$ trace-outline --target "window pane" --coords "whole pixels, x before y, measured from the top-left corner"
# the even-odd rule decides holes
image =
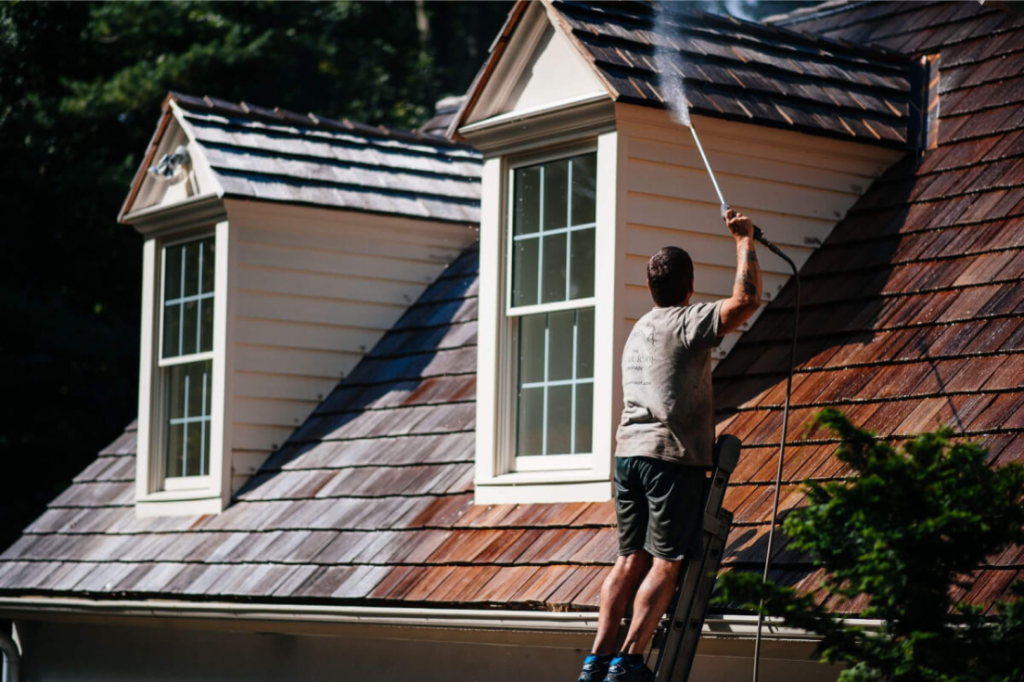
[[[184,366],[186,374],[188,389],[188,416],[193,417],[205,416],[209,414],[209,378],[210,363],[205,361],[200,363],[192,363]]]
[[[181,294],[182,246],[173,246],[166,249],[165,262],[165,276],[164,297],[165,301],[180,298]]]
[[[589,298],[594,295],[595,260],[595,230],[593,228],[570,232],[571,246],[571,266],[570,299]]]
[[[164,314],[163,335],[163,347],[162,356],[165,358],[175,357],[180,355],[179,341],[180,339],[180,317],[181,311],[179,305],[165,306]]]
[[[547,455],[558,455],[571,454],[572,404],[572,386],[568,385],[550,386],[548,395]]]
[[[179,425],[172,425],[168,427],[168,433],[166,459],[166,477],[178,477],[182,476],[183,454],[183,442],[185,427],[184,423]]]
[[[538,455],[542,454],[543,429],[543,388],[530,388],[521,390],[519,395],[517,455],[522,456]]]
[[[198,305],[198,301],[192,300],[184,304],[184,309],[182,333],[181,337],[182,341],[181,354],[184,355],[192,354],[197,352],[198,317],[199,312]]]
[[[543,251],[542,295],[541,302],[546,303],[566,300],[566,233],[543,237]]]
[[[548,381],[555,381],[572,379],[573,359],[573,334],[576,311],[567,311],[549,315],[548,332]]]
[[[176,365],[167,370],[166,374],[168,382],[167,390],[168,400],[167,404],[168,418],[172,420],[183,419],[185,415],[187,393],[189,388],[187,378],[187,365]]]
[[[196,241],[185,244],[183,257],[185,261],[184,266],[184,292],[187,297],[198,294],[199,274],[199,260],[200,242]]]
[[[517,235],[538,232],[540,221],[540,166],[517,169],[514,174],[514,197],[513,233]]]
[[[201,311],[200,346],[199,351],[202,352],[212,351],[213,343],[213,322],[214,302],[212,298],[206,298],[199,301]]]
[[[576,394],[575,445],[573,454],[580,453],[592,453],[592,428],[593,406],[593,383],[575,385]]]
[[[523,317],[520,323],[520,343],[519,358],[520,384],[526,384],[544,381],[544,363],[545,359],[544,350],[546,315],[535,315]]]
[[[543,227],[544,231],[564,228],[568,226],[568,180],[569,160],[564,160],[545,164],[544,169],[544,192],[543,215]]]
[[[215,280],[215,264],[216,260],[215,253],[215,238],[203,240],[203,262],[201,274],[201,292],[206,293],[213,292]]]
[[[594,370],[594,310],[593,308],[578,311],[577,326],[576,375],[577,379],[584,378],[592,378]]]
[[[184,470],[182,475],[187,476],[194,476],[201,475],[202,467],[201,461],[203,453],[204,444],[202,440],[203,431],[201,422],[188,423],[186,430],[187,437],[186,448],[186,458]]]
[[[595,222],[596,172],[596,153],[591,153],[573,158],[572,179],[572,224],[577,225]]]
[[[539,240],[531,238],[514,242],[513,253],[512,305],[516,306],[533,305],[538,302],[538,260]]]

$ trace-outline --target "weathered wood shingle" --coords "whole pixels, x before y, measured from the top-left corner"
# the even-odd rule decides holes
[[[479,222],[480,175],[481,161],[479,153],[439,136],[362,125],[310,115],[304,116],[243,103],[237,105],[208,97],[200,98],[172,92],[168,99],[179,109],[183,121],[227,196],[312,205],[474,224]]]

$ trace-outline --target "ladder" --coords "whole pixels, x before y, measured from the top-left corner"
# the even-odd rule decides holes
[[[689,676],[702,630],[708,603],[711,596],[732,520],[732,512],[721,508],[729,479],[737,464],[740,452],[740,439],[726,433],[717,440],[715,448],[715,462],[706,499],[703,541],[703,555],[700,561],[688,560],[682,571],[676,595],[668,611],[668,621],[656,635],[654,647],[660,650],[655,669],[656,682],[685,682]]]

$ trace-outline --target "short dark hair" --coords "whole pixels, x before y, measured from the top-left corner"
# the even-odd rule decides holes
[[[682,303],[691,292],[694,274],[692,259],[686,251],[677,247],[669,246],[661,249],[649,259],[647,267],[647,275],[649,287],[655,304],[662,307],[673,306]]]

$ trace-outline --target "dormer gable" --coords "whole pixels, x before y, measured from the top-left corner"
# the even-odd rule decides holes
[[[165,102],[157,129],[119,218],[145,235],[136,509],[140,515],[219,513],[268,456],[277,449],[456,257],[477,239],[479,156],[474,150],[435,136],[172,93]]]
[[[607,97],[609,92],[596,73],[562,31],[557,29],[554,24],[557,20],[547,6],[539,2],[526,4],[516,22],[515,30],[470,110],[464,112],[464,123],[472,123],[503,114],[528,112],[545,108],[557,103],[589,98]]]

